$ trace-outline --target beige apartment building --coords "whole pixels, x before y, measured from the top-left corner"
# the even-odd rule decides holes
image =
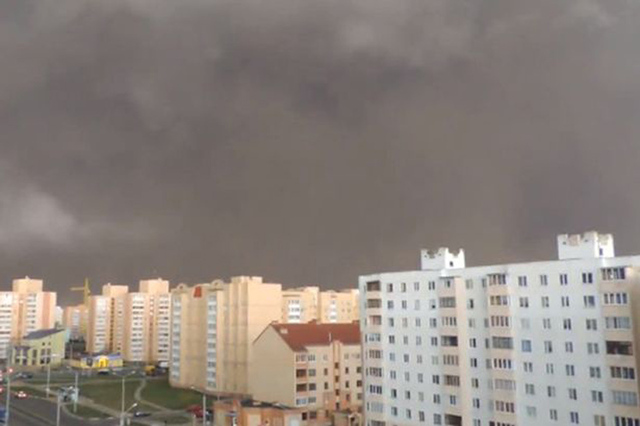
[[[255,399],[276,402],[302,410],[303,424],[312,425],[333,424],[334,413],[358,413],[362,404],[361,344],[359,326],[357,322],[341,324],[324,324],[313,322],[304,324],[270,324],[253,343],[253,356],[250,371],[250,392]]]
[[[324,323],[350,323],[359,319],[359,291],[355,289],[320,291],[319,287],[315,286],[303,287],[283,290],[282,295],[282,311],[281,322],[286,323],[304,323],[312,321],[316,321]]]
[[[83,304],[80,305],[65,307],[63,313],[62,323],[63,327],[69,330],[70,336],[71,338],[75,339],[86,336],[88,319],[88,308]]]
[[[261,277],[238,276],[232,277],[230,282],[216,281],[190,287],[181,283],[172,293],[170,383],[174,386],[184,388],[194,387],[206,392],[245,395],[249,394],[249,368],[253,341],[272,322],[279,321],[281,314],[282,289],[280,284],[264,283]]]
[[[129,292],[129,286],[108,284],[103,287],[101,295],[89,297],[87,340],[87,350],[91,353],[109,352],[122,354],[124,360],[130,362],[148,362],[169,361],[169,334],[171,297],[169,291],[169,281],[158,279],[139,281],[139,292]]]
[[[169,361],[170,294],[169,289],[169,282],[160,278],[152,280],[142,280],[139,284],[139,292],[124,294],[122,341],[121,352],[125,361],[132,362],[150,362]]]
[[[57,293],[43,291],[43,281],[27,277],[13,280],[11,292],[0,292],[0,359],[7,359],[7,349],[13,340],[19,343],[22,338],[33,331],[53,328],[55,324],[55,312]]]
[[[127,285],[114,285],[110,283],[102,286],[102,295],[89,296],[87,332],[87,349],[88,353],[120,352],[122,348],[122,335],[124,311],[123,300],[122,296],[128,293],[129,289]]]

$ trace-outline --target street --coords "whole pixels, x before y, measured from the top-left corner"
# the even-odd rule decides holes
[[[36,398],[29,398],[21,400],[12,399],[9,426],[55,426],[56,422],[56,405],[52,402]],[[85,426],[89,425],[102,426],[113,426],[118,424],[118,419],[96,420],[79,420],[68,416],[61,410],[61,420],[60,424],[63,426]]]

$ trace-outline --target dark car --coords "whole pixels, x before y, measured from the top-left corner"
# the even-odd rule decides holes
[[[151,413],[142,411],[137,411],[133,413],[133,417],[139,418],[140,417],[146,417],[151,416]]]

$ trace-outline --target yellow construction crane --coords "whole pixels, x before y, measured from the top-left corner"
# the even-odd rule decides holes
[[[79,291],[83,292],[83,303],[85,307],[88,307],[89,299],[89,295],[90,297],[91,293],[89,285],[89,279],[85,277],[84,284],[82,287],[73,287],[69,289],[72,291]]]

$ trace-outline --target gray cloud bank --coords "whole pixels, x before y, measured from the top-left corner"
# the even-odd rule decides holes
[[[106,0],[5,0],[0,19],[0,267],[3,288],[17,275],[41,276],[59,290],[90,276],[95,282],[130,282],[153,275],[192,282],[235,274],[259,274],[290,285],[319,284],[327,288],[353,285],[359,273],[416,267],[419,247],[464,246],[471,264],[553,256],[554,234],[596,228],[617,234],[619,252],[640,252],[638,184],[640,180],[640,6],[627,0],[472,0]]]

